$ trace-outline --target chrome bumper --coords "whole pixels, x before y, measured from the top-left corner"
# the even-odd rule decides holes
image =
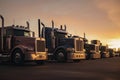
[[[103,57],[106,58],[110,57],[109,53],[103,53]]]
[[[25,55],[25,60],[47,60],[47,53],[45,52],[37,52],[35,53],[30,53]]]
[[[86,54],[84,53],[71,53],[69,57],[67,58],[75,60],[76,59],[86,59]]]
[[[101,58],[101,54],[99,53],[93,53],[95,54],[91,54],[91,58],[96,59]]]

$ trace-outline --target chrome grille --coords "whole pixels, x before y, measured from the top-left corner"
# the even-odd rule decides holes
[[[99,52],[99,46],[96,46],[96,52]]]
[[[37,40],[37,52],[45,52],[45,41]]]
[[[78,40],[76,40],[76,51],[80,51],[80,41]]]
[[[79,40],[76,40],[76,49],[74,50],[78,51],[82,51],[84,46],[83,41]]]

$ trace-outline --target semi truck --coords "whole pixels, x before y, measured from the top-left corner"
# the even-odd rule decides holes
[[[99,50],[99,45],[95,43],[94,44],[92,40],[90,44],[89,44],[87,39],[86,38],[84,33],[84,41],[85,45],[83,46],[85,46],[86,54],[86,59],[97,59],[101,58],[101,56]]]
[[[99,47],[100,52],[101,56],[101,58],[106,58],[110,56],[108,49],[108,48],[107,44],[106,46],[103,46],[101,42],[99,41],[101,40],[92,40],[91,43],[93,44],[97,44]]]
[[[45,24],[43,24],[38,18],[39,25],[39,27],[41,23],[43,27],[42,30],[42,36],[44,36],[46,41],[46,47],[48,50],[48,59],[50,60],[54,60],[58,62],[68,62],[66,61],[79,62],[81,60],[86,58],[85,54],[83,50],[84,48],[83,39],[81,38],[75,38],[71,36],[67,35],[69,34],[66,30],[66,25],[64,25],[64,30],[62,24],[60,28],[61,29],[55,28],[54,23],[54,21],[52,21],[52,27],[46,27]]]
[[[109,56],[110,57],[114,57],[115,56],[115,52],[112,48],[108,48]]]
[[[106,58],[110,57],[109,51],[108,50],[108,46],[102,46],[104,45],[100,46],[100,50],[101,58]]]
[[[86,59],[97,59],[101,57],[100,53],[99,52],[99,46],[95,44],[85,44],[86,55]]]
[[[113,48],[114,53],[115,51],[115,56],[116,56],[120,57],[120,49],[119,47],[117,51],[116,48]]]
[[[16,25],[9,26],[4,26],[4,18],[1,14],[0,17],[2,21],[2,27],[0,29],[0,62],[2,62],[9,61],[9,62],[14,64],[17,65],[21,65],[25,63],[23,62],[29,61],[33,61],[37,63],[38,64],[43,64],[47,59],[47,55],[45,43],[45,39],[41,37],[36,38],[34,35],[36,34],[32,31],[30,31],[29,24],[29,22],[27,22],[27,27],[21,26],[17,26],[19,25],[15,26]]]

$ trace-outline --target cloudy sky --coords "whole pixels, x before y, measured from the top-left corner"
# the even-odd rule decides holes
[[[37,33],[37,19],[39,18],[44,22],[46,26],[51,26],[51,20],[54,20],[56,26],[59,27],[62,23],[62,25],[66,24],[67,26],[67,30],[68,32],[76,35],[83,36],[84,31],[86,34],[86,36],[89,40],[94,39],[98,39],[105,44],[110,44],[108,45],[115,44],[117,40],[119,43],[120,39],[120,0],[0,0],[0,14],[4,16],[5,20],[5,26],[14,24],[17,25],[17,24],[26,26],[26,23],[24,22],[28,21],[30,22],[31,28],[32,30],[36,31],[36,35]],[[120,44],[118,44],[120,48]],[[1,20],[0,22],[1,24]]]

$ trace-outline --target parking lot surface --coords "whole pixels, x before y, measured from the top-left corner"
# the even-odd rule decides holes
[[[83,60],[78,63],[55,63],[57,62],[46,63],[45,65],[41,65],[39,66],[33,63],[28,63],[22,66],[15,66],[8,64],[0,64],[0,80],[120,80],[120,57],[115,57],[111,58],[107,58],[94,60]]]

